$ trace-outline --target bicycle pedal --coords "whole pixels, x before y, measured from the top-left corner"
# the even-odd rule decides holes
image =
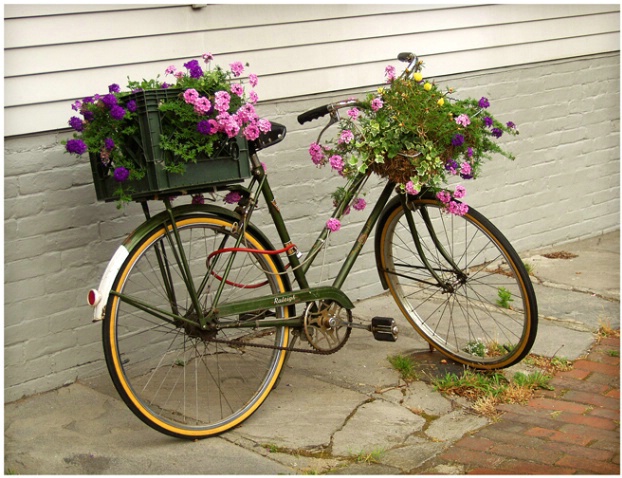
[[[397,340],[399,331],[394,319],[386,317],[373,317],[371,323],[369,330],[373,333],[374,339],[380,341],[387,341],[394,342]]]

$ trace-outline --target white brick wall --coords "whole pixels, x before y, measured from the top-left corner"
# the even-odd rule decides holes
[[[64,154],[59,141],[67,134],[59,133],[8,138],[5,143],[5,401],[11,401],[30,394],[45,391],[86,376],[106,372],[100,342],[101,325],[91,323],[91,309],[85,305],[86,289],[96,286],[109,258],[124,236],[143,219],[139,205],[132,204],[120,213],[112,204],[96,203],[87,162]],[[491,110],[502,120],[514,120],[522,134],[506,144],[518,157],[513,163],[502,158],[485,165],[483,177],[469,184],[467,202],[490,218],[520,251],[595,235],[619,228],[619,54],[535,64],[440,80],[455,87],[462,96],[487,96],[492,102]],[[299,127],[295,118],[302,111],[335,99],[325,95],[261,105],[262,114],[288,127],[288,138],[261,156],[268,167],[278,201],[290,226],[293,238],[303,251],[308,249],[325,222],[332,209],[329,195],[341,181],[327,170],[316,170],[306,151],[319,132],[321,121]],[[372,247],[370,240],[344,287],[353,300],[381,293],[376,275]],[[330,248],[316,262],[330,264],[323,276],[336,274],[336,261],[347,252],[366,214],[353,212],[342,231],[332,236]],[[372,202],[378,189],[371,180],[367,202]],[[260,225],[267,214],[262,210],[254,218]],[[319,281],[320,273],[314,270],[310,278]]]

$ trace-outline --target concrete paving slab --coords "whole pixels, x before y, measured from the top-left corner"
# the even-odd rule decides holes
[[[364,404],[357,408],[342,429],[336,432],[333,438],[332,454],[338,456],[354,456],[386,451],[386,450],[405,443],[408,437],[422,429],[425,424],[426,420],[405,408],[395,404],[381,400],[377,400]]]
[[[430,425],[425,431],[426,435],[435,440],[446,442],[452,442],[461,438],[465,435],[473,432],[485,426],[490,423],[488,419],[463,410],[456,410],[448,414],[444,415],[430,424]]]
[[[218,437],[209,440],[197,442],[184,441],[165,436],[147,427],[134,416],[120,400],[110,398],[87,387],[77,383],[71,386],[37,396],[36,400],[22,400],[5,407],[5,471],[17,474],[60,474],[64,475],[107,474],[123,474],[127,475],[148,474],[278,474],[290,473],[291,469],[276,462],[269,460]]]

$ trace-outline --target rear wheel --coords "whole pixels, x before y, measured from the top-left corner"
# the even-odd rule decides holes
[[[380,273],[403,314],[419,334],[435,348],[452,359],[467,365],[483,369],[496,369],[510,366],[521,360],[531,349],[537,333],[537,306],[532,284],[521,260],[505,237],[484,217],[471,207],[465,216],[452,215],[445,212],[441,203],[432,198],[419,197],[408,200],[408,210],[404,209],[398,198],[390,203],[379,225],[377,242]],[[416,235],[411,232],[410,223],[415,227]]]
[[[162,224],[151,231],[131,250],[114,283],[107,306],[104,323],[104,349],[108,368],[116,388],[127,405],[140,419],[157,430],[170,435],[188,438],[201,438],[224,432],[245,420],[260,406],[274,386],[284,363],[286,352],[277,348],[287,346],[290,339],[289,327],[261,328],[239,327],[240,322],[254,321],[264,316],[266,311],[241,316],[219,317],[218,328],[203,330],[196,323],[197,317],[179,261],[180,254],[170,226]],[[215,266],[211,274],[207,273],[207,258],[212,251],[233,246],[237,237],[237,225],[228,218],[203,214],[177,217],[177,228],[190,273],[188,280],[198,292],[202,311],[210,310],[214,294],[220,285],[229,255],[217,256],[209,260]],[[237,253],[226,282],[219,303],[288,291],[288,286],[277,274],[283,270],[279,262],[271,256],[257,253]],[[240,246],[259,250],[272,248],[247,230]],[[268,312],[277,317],[286,317],[287,308],[277,307]],[[188,320],[174,319],[173,314]]]

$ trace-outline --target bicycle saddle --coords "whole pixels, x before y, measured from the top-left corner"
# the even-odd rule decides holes
[[[256,151],[267,148],[282,141],[286,135],[286,127],[281,124],[272,122],[272,128],[270,132],[260,134],[259,139],[249,142]]]

